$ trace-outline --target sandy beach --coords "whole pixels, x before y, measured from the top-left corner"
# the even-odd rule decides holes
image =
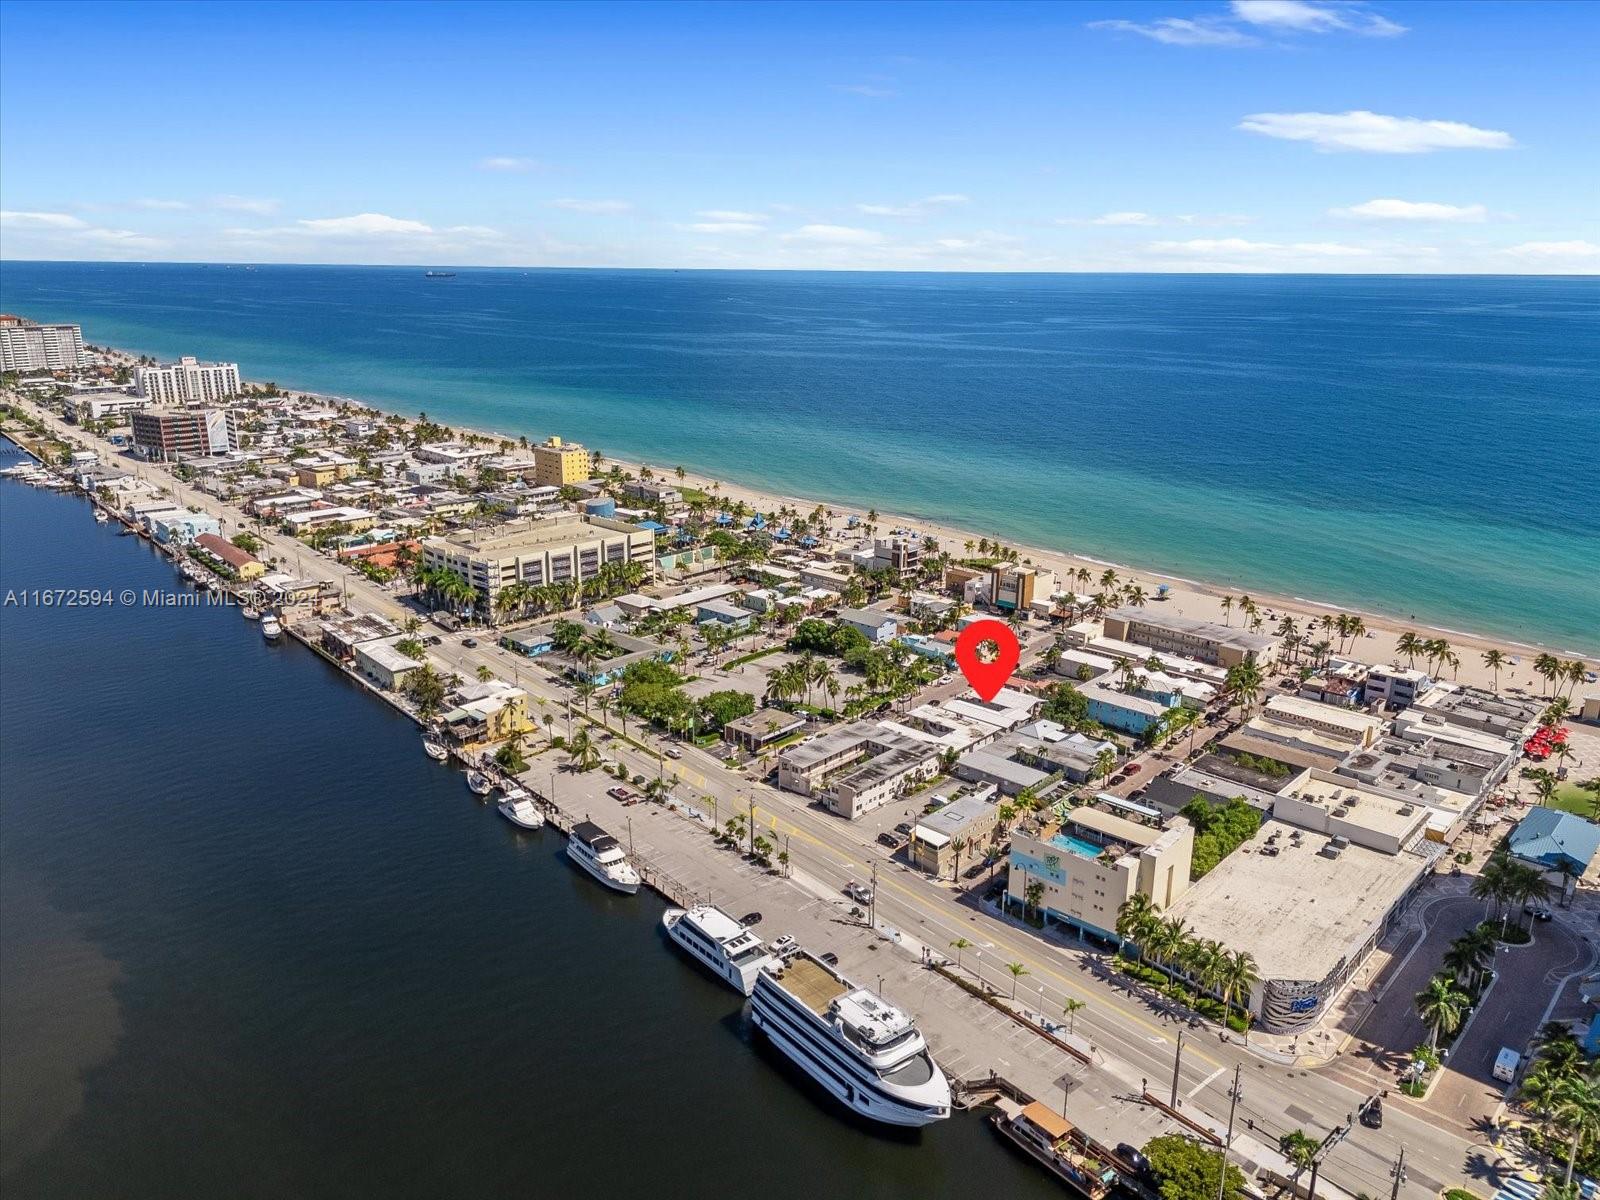
[[[1406,662],[1396,646],[1400,636],[1409,631],[1424,639],[1443,638],[1461,659],[1458,670],[1445,676],[1469,684],[1493,688],[1496,676],[1483,662],[1482,653],[1494,648],[1521,662],[1501,668],[1498,679],[1500,689],[1521,688],[1539,696],[1550,688],[1532,669],[1534,656],[1548,651],[1564,659],[1581,658],[1592,671],[1600,664],[1600,654],[1562,647],[1490,637],[1307,599],[1258,592],[1250,593],[1269,632],[1285,614],[1294,618],[1304,634],[1312,621],[1326,614],[1358,613],[1367,627],[1367,636],[1345,644],[1348,656],[1373,664]],[[1225,624],[1240,624],[1243,620],[1236,606],[1230,616],[1221,605],[1224,595],[1243,595],[1216,585],[1134,566],[998,538],[1034,565],[1055,571],[1059,588],[1069,588],[1068,577],[1080,567],[1089,567],[1097,578],[1108,567],[1115,569],[1121,584],[1138,583],[1152,598],[1159,584],[1169,587],[1167,600],[1150,600],[1149,608]],[[717,496],[728,503],[742,501],[763,514],[785,505],[808,513],[819,505],[842,517],[850,512],[864,517],[866,509],[820,496],[800,497],[769,491],[724,477],[688,471],[678,480],[675,464],[614,457],[601,446],[593,447],[605,454],[605,463],[636,473],[647,465],[660,479],[708,492],[718,484]],[[876,525],[880,533],[902,528],[936,538],[941,548],[959,559],[967,542],[998,536],[879,509]],[[386,415],[393,411],[363,400],[296,388],[295,393],[333,404],[351,404]],[[454,424],[455,432],[495,440],[517,440],[518,435]],[[1579,684],[1573,693],[1575,701],[1596,690],[1600,684]],[[132,363],[137,359],[126,351],[112,350],[114,357]]]

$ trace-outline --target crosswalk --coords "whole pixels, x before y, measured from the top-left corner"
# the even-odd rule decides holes
[[[1544,1185],[1519,1177],[1510,1178],[1495,1194],[1492,1200],[1540,1200],[1545,1190]],[[1580,1200],[1595,1200],[1600,1193],[1600,1186],[1594,1179],[1578,1178]]]

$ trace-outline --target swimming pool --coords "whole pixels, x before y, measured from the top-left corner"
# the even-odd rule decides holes
[[[1049,840],[1052,844],[1077,856],[1089,859],[1095,859],[1099,857],[1103,850],[1101,846],[1082,838],[1063,833],[1058,833]]]

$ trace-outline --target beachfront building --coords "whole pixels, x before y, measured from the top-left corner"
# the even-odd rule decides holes
[[[67,411],[72,420],[80,424],[90,421],[98,422],[109,418],[126,416],[134,412],[141,411],[151,406],[151,401],[144,397],[132,396],[117,392],[102,394],[90,394],[75,396],[68,401]]]
[[[1297,696],[1273,696],[1266,704],[1264,712],[1271,720],[1282,724],[1315,730],[1329,737],[1360,747],[1369,747],[1383,730],[1385,722],[1381,717]]]
[[[1437,718],[1447,725],[1518,743],[1533,731],[1548,703],[1547,698],[1504,696],[1486,689],[1453,683],[1440,683],[1413,705],[1414,712]]]
[[[564,443],[561,438],[553,436],[533,448],[535,468],[535,482],[540,485],[561,487],[587,481],[592,473],[592,453],[580,443]]]
[[[1109,612],[1104,617],[1104,636],[1226,668],[1253,659],[1265,666],[1275,661],[1281,639],[1275,636],[1167,613],[1156,614],[1127,605]]]
[[[939,769],[939,749],[880,722],[857,721],[785,749],[778,759],[779,787],[815,799],[835,814],[852,820],[900,796],[910,784],[933,777]]]
[[[1165,912],[1189,892],[1194,830],[1183,817],[1174,818],[1164,827],[1135,822],[1093,806],[1083,806],[1033,831],[1021,827],[1012,833],[1006,894],[1010,908],[1037,910],[1048,923],[1057,923],[1111,944],[1121,943],[1115,928],[1120,907],[1135,894],[1144,895]]]
[[[1003,611],[1029,611],[1037,603],[1047,602],[1055,588],[1055,577],[1053,573],[1033,566],[1013,564],[1000,564],[991,569],[988,596],[994,606]]]
[[[920,534],[906,533],[874,540],[870,561],[864,564],[871,569],[889,571],[902,580],[914,578],[920,572],[922,541]]]
[[[87,362],[80,326],[73,324],[39,324],[11,316],[0,316],[0,369],[9,372],[60,371],[82,368]]]
[[[1273,813],[1247,845],[1235,850],[1195,884],[1169,915],[1187,922],[1194,937],[1216,941],[1255,958],[1260,979],[1246,1003],[1256,1026],[1270,1033],[1295,1034],[1313,1028],[1421,886],[1443,847],[1423,837],[1428,811],[1352,786],[1349,779],[1314,770],[1294,780],[1274,804]]]
[[[179,405],[195,403],[216,403],[238,395],[242,389],[238,365],[234,363],[203,363],[191,356],[184,356],[175,364],[137,367],[135,376],[138,393],[159,405]]]
[[[647,578],[653,576],[654,536],[622,522],[567,513],[510,523],[482,531],[465,531],[449,536],[423,539],[423,563],[429,570],[452,570],[468,581],[478,594],[480,612],[492,614],[494,601],[503,587],[518,583],[538,587],[597,578],[603,566],[636,564],[644,569]]]
[[[1363,686],[1363,702],[1368,705],[1381,705],[1388,708],[1404,708],[1413,704],[1434,687],[1435,681],[1422,670],[1412,667],[1404,668],[1391,664],[1373,666],[1367,673]]]
[[[132,413],[131,422],[135,445],[149,458],[168,461],[222,454],[235,448],[225,413],[219,409],[153,409]]]

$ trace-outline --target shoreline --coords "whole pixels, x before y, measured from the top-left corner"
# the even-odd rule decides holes
[[[1122,582],[1170,586],[1170,599],[1150,601],[1154,609],[1231,625],[1220,603],[1224,596],[1252,595],[1270,626],[1286,614],[1301,622],[1306,633],[1310,622],[1325,615],[1354,614],[1367,623],[1368,637],[1351,642],[1345,653],[1377,664],[1403,661],[1395,643],[1404,632],[1450,640],[1457,651],[1469,650],[1451,680],[1488,686],[1494,682],[1493,673],[1483,665],[1480,654],[1488,649],[1508,650],[1513,657],[1547,653],[1580,659],[1592,668],[1600,663],[1600,647],[1587,649],[1469,631],[1354,606],[1271,591],[1251,592],[1228,585],[1167,573],[1159,569],[1003,539],[999,539],[1031,562],[1064,577],[1079,566],[1116,570]],[[840,514],[856,511],[864,517],[862,506],[820,496],[795,496],[762,484],[750,484],[687,469],[681,481],[675,477],[675,465],[660,465],[641,458],[615,457],[603,451],[607,463],[636,473],[648,465],[660,480],[710,492],[711,483],[720,484],[719,498],[746,503],[763,513],[787,504],[805,511],[819,506]],[[879,529],[904,528],[937,538],[942,548],[953,554],[968,540],[997,537],[935,519],[879,509]],[[399,416],[411,423],[415,418],[365,399],[300,387],[279,387],[327,403],[354,405],[377,414]],[[1508,685],[1522,678],[1533,691],[1545,685],[1527,662],[1502,668],[1499,678]],[[495,441],[534,437],[445,421],[458,434],[471,434]],[[107,354],[134,363],[138,355],[120,347],[101,346]],[[244,383],[260,386],[265,382],[245,378]],[[1356,654],[1358,646],[1373,653]]]

